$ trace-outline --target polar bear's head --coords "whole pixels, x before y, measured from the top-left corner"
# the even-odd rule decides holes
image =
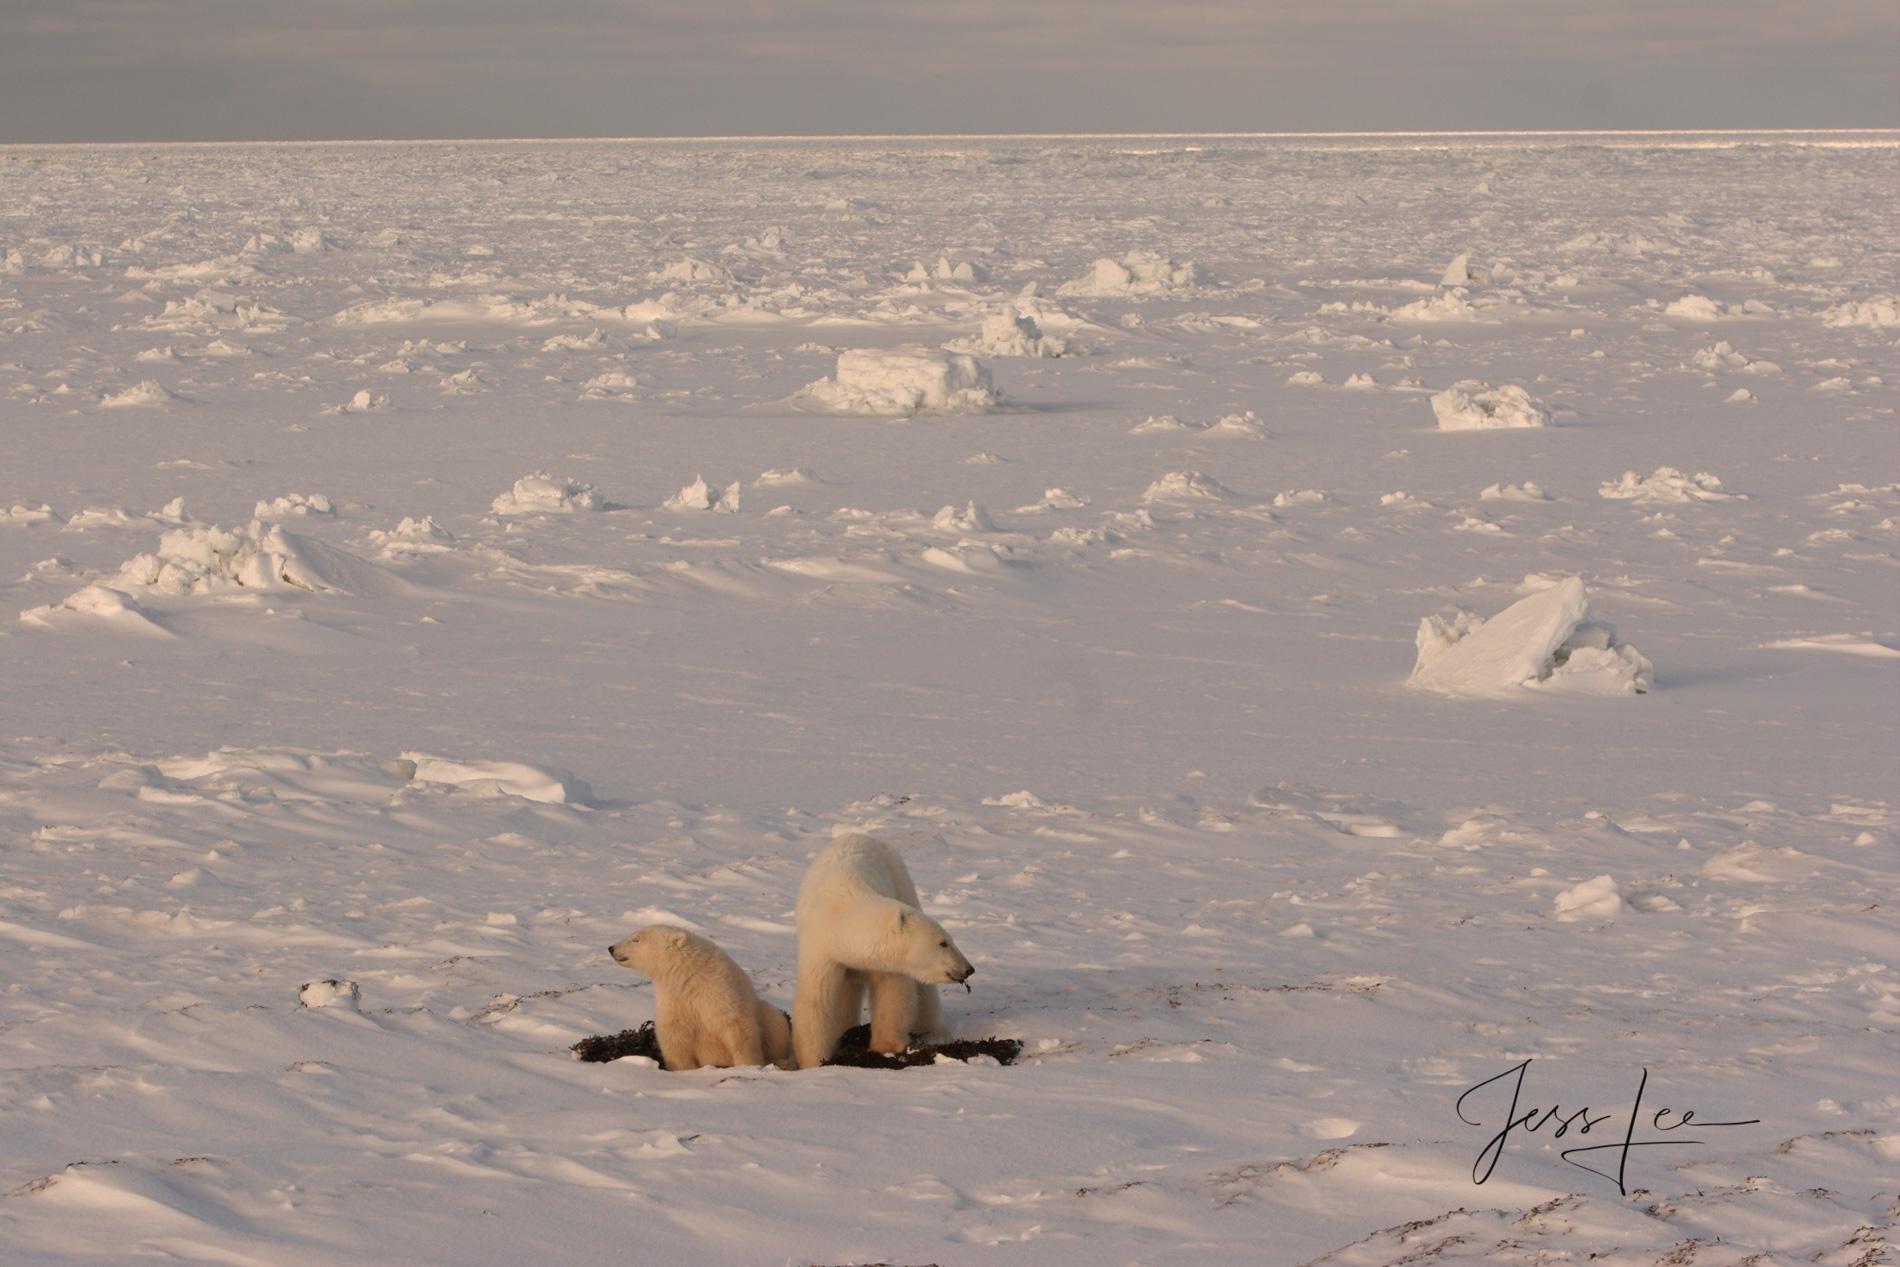
[[[687,949],[694,937],[687,930],[665,925],[653,925],[642,929],[610,947],[609,952],[618,963],[652,978],[666,964],[675,960]]]
[[[894,908],[886,935],[899,952],[894,958],[899,969],[919,982],[952,984],[963,982],[975,972],[974,967],[955,945],[948,933],[934,919],[900,903],[891,903]]]

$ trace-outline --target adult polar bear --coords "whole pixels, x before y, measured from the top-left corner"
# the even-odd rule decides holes
[[[916,889],[900,856],[886,843],[856,833],[837,838],[817,855],[801,883],[796,905],[798,968],[791,1027],[797,1067],[814,1068],[832,1056],[843,1031],[857,1023],[868,990],[871,1012],[871,1049],[880,1052],[905,1051],[913,1033],[931,1034],[942,1026],[936,984],[964,982],[975,970],[938,923],[921,912]]]

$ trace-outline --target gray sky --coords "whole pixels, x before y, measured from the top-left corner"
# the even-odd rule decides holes
[[[0,142],[928,133],[1900,127],[1900,0],[0,0]]]

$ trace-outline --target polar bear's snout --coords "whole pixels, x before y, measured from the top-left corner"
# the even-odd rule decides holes
[[[954,957],[953,961],[945,970],[945,984],[965,984],[967,992],[970,988],[967,983],[968,979],[975,974],[975,967],[946,939],[944,944]]]

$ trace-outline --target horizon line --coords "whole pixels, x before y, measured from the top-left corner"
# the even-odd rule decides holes
[[[692,136],[407,137],[403,138],[346,137],[289,139],[98,141],[0,141],[0,149],[281,145],[492,145],[503,144],[799,142],[846,141],[873,142],[1037,140],[1057,141],[1114,140],[1201,140],[1558,138],[1577,137],[1707,137],[1862,136],[1887,138],[1900,145],[1900,127],[1764,128],[1658,128],[1632,129],[1502,129],[1270,132],[1095,132],[812,134],[735,134]]]

